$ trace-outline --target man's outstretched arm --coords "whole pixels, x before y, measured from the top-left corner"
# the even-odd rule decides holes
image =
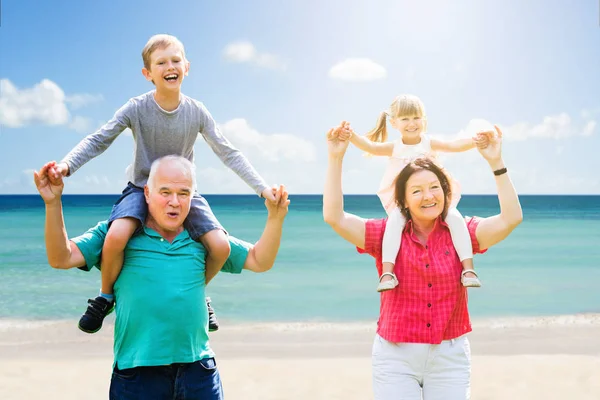
[[[85,262],[83,255],[75,243],[69,240],[67,234],[64,222],[61,197],[64,186],[61,175],[58,179],[50,180],[49,173],[52,168],[55,168],[55,162],[46,163],[39,171],[34,171],[34,180],[37,189],[45,203],[45,240],[48,262],[53,268],[66,269],[84,266]]]
[[[244,264],[244,269],[256,272],[265,272],[273,267],[280,245],[281,240],[283,223],[288,211],[288,207],[290,203],[287,192],[284,186],[280,186],[275,193],[276,201],[274,202],[266,200],[265,205],[268,211],[267,221],[261,237],[259,239],[250,250]]]

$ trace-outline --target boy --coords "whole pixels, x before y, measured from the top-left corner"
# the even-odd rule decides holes
[[[233,147],[218,129],[214,120],[203,104],[181,93],[181,83],[190,70],[183,44],[173,36],[161,34],[151,37],[142,52],[144,65],[142,72],[146,79],[155,85],[155,90],[131,99],[117,111],[113,118],[97,131],[84,139],[50,172],[55,175],[70,176],[84,164],[107,149],[120,133],[127,128],[132,129],[134,141],[134,159],[130,175],[130,182],[113,208],[109,220],[109,229],[102,251],[101,272],[102,284],[99,296],[88,300],[89,306],[77,325],[86,333],[95,333],[101,328],[103,320],[114,308],[113,286],[123,266],[123,251],[130,237],[143,226],[147,213],[143,188],[147,181],[150,168],[153,161],[163,156],[174,154],[182,156],[194,162],[194,143],[200,133],[218,157],[262,197],[275,202],[274,194],[240,151]],[[205,199],[196,193],[193,197],[191,210],[184,225],[193,239],[202,243],[207,250],[206,265],[206,284],[217,274],[229,256],[230,250],[227,234],[215,217]],[[210,319],[213,331],[219,328],[213,313]],[[208,297],[206,306],[212,311]]]

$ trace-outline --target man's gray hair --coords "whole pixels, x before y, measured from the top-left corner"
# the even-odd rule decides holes
[[[147,184],[151,192],[154,187],[154,179],[156,172],[161,165],[165,163],[168,163],[177,168],[189,175],[192,181],[192,191],[194,192],[196,189],[196,168],[194,164],[186,158],[178,155],[167,155],[169,156],[164,156],[154,161],[151,166],[149,176]]]

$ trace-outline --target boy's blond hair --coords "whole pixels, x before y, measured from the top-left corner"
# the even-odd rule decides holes
[[[151,64],[151,56],[154,51],[158,49],[164,49],[170,46],[174,46],[178,47],[181,51],[183,59],[186,59],[184,46],[181,41],[174,36],[166,34],[158,34],[151,37],[143,48],[142,55],[143,62],[146,69],[150,70]]]

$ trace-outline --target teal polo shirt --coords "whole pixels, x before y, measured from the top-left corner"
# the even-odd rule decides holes
[[[202,244],[194,241],[185,229],[170,243],[151,228],[146,227],[131,238],[125,248],[123,268],[114,286],[116,301],[116,316],[114,332],[114,361],[120,370],[140,366],[153,366],[194,362],[204,358],[215,357],[208,339],[208,314],[205,302],[205,259],[206,251]],[[108,229],[107,221],[103,221],[82,235],[72,239],[84,256],[87,266],[81,269],[89,270],[93,267],[99,268],[102,248]],[[230,236],[231,253],[221,272],[240,273],[252,245]]]

